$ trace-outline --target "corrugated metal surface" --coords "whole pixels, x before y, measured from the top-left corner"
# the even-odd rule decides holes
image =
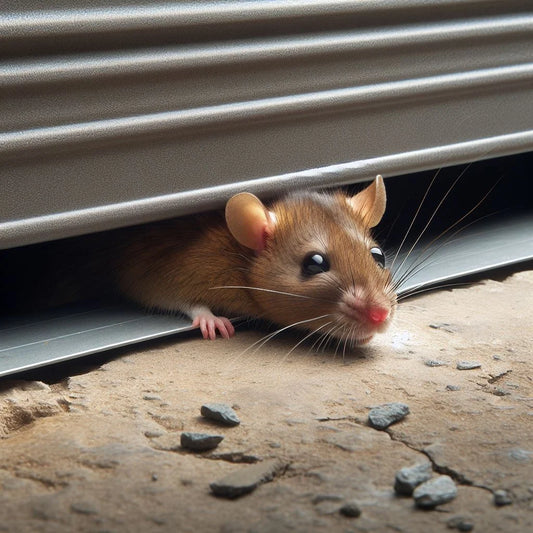
[[[354,183],[380,173],[387,176],[533,150],[533,11],[528,2],[483,0],[367,0],[362,2],[332,0],[180,2],[136,3],[126,0],[50,0],[43,11],[41,1],[23,0],[3,7],[0,16],[0,249],[164,218],[220,206],[228,196],[244,189],[267,196],[283,188]],[[0,327],[0,376],[189,329],[189,322],[173,317],[147,315],[135,309],[116,307],[77,309],[4,321]],[[532,216],[526,213],[467,231],[461,238],[431,252],[431,258],[402,289],[403,293],[427,284],[533,257]],[[402,269],[416,268],[416,254],[404,263]]]
[[[533,146],[533,14],[523,2],[387,0],[358,2],[331,1],[181,2],[135,5],[124,2],[50,2],[46,11],[36,2],[19,2],[0,19],[0,214],[0,247],[8,247],[162,218],[218,206],[231,194],[244,188],[266,195],[288,183],[304,186],[356,182],[378,172],[389,175],[475,159],[530,150]]]

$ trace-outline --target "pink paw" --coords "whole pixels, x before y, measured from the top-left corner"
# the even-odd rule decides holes
[[[199,327],[202,333],[203,338],[213,340],[217,337],[217,330],[223,338],[228,339],[234,335],[235,331],[234,326],[228,318],[214,316],[213,314],[204,312],[195,317],[192,323],[192,327]]]

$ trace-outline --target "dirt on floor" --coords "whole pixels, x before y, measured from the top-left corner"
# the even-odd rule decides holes
[[[533,271],[524,271],[500,280],[486,280],[464,288],[429,293],[402,303],[390,330],[365,347],[343,356],[334,349],[317,353],[310,352],[311,342],[297,346],[298,335],[275,337],[259,348],[253,346],[266,332],[242,329],[232,340],[202,341],[196,334],[134,348],[96,360],[88,358],[72,366],[34,372],[30,379],[0,381],[0,530],[12,532],[253,532],[374,531],[435,532],[444,531],[519,532],[533,531],[533,317]],[[449,475],[458,487],[455,499],[429,510],[417,509],[412,497],[394,494],[395,473],[400,469],[429,461],[434,477]],[[264,467],[268,468],[277,460],[271,476],[259,473],[257,489],[236,499],[213,496],[209,485],[235,472],[252,478]],[[370,407],[397,401],[409,405],[410,414],[384,431],[367,424]],[[224,426],[201,417],[199,407],[212,401],[232,406],[242,422],[237,427]],[[213,451],[189,452],[179,445],[183,431],[222,435],[224,439]],[[478,363],[477,368],[458,370],[458,362]],[[507,491],[499,494],[507,505],[495,505],[494,491]],[[349,508],[361,510],[360,516],[347,516]]]

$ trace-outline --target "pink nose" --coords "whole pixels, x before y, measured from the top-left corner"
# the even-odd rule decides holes
[[[371,307],[368,311],[367,317],[370,322],[377,325],[383,322],[388,318],[389,314],[389,310],[381,307]]]

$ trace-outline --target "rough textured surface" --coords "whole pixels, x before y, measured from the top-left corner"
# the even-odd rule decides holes
[[[204,451],[216,448],[220,442],[224,439],[224,436],[201,433],[188,432],[184,432],[181,434],[180,441],[181,447],[187,449],[195,451]]]
[[[413,491],[413,497],[417,506],[426,509],[430,509],[449,502],[455,498],[457,494],[457,488],[453,480],[448,475],[442,475],[422,483]]]
[[[374,407],[370,411],[368,417],[368,422],[374,428],[382,430],[387,428],[392,424],[398,422],[404,418],[409,414],[409,406],[400,402],[392,402]]]
[[[394,487],[396,493],[400,495],[410,496],[418,485],[430,479],[432,475],[432,465],[428,461],[411,466],[402,468],[396,473]]]
[[[217,496],[231,499],[236,498],[253,491],[261,484],[271,481],[274,477],[285,469],[287,465],[276,459],[272,459],[253,465],[242,467],[218,480],[210,483],[210,488],[213,494]]]
[[[209,403],[201,406],[201,414],[206,418],[228,426],[236,426],[240,424],[240,420],[234,410],[230,407],[224,404],[216,403]]]
[[[228,532],[235,533],[396,531],[450,533],[447,522],[454,516],[469,517],[475,531],[517,533],[533,530],[533,382],[532,302],[533,272],[522,272],[499,282],[490,280],[467,288],[431,293],[402,303],[392,329],[344,359],[331,352],[312,354],[309,342],[288,353],[300,338],[290,335],[272,339],[260,350],[245,350],[265,333],[239,330],[234,340],[209,342],[190,335],[117,352],[111,357],[93,358],[51,371],[36,371],[26,382],[3,380],[0,393],[0,531],[35,532]],[[447,473],[458,486],[458,497],[432,511],[416,511],[412,498],[398,497],[394,491],[395,473],[402,468],[430,459],[436,476]],[[244,497],[231,501],[212,496],[208,485],[253,461],[263,462],[273,458],[290,465],[285,471]],[[411,415],[382,432],[366,425],[369,407],[394,401],[409,404]],[[196,454],[181,450],[179,442],[182,431],[222,434],[225,438],[214,452]],[[201,404],[218,401],[238,408],[239,427],[223,427],[198,415]],[[343,505],[355,500],[363,513],[351,519],[338,512]],[[492,494],[503,489],[512,497],[512,505],[496,506]],[[482,368],[459,372],[455,364],[467,360],[481,361]],[[448,362],[446,366],[430,367],[425,364],[428,359]],[[448,330],[428,326],[445,323]]]

